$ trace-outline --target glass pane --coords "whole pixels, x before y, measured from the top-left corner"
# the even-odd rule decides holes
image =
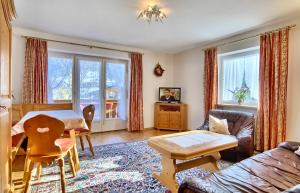
[[[101,66],[99,61],[95,61],[86,59],[80,59],[79,62],[79,69],[80,77],[79,84],[80,90],[79,99],[80,107],[81,111],[82,111],[84,107],[90,104],[94,104],[95,106],[95,114],[94,119],[99,121],[100,117],[100,107],[101,109],[100,100],[100,70]]]
[[[115,119],[117,118],[126,119],[126,64],[122,63],[107,62],[106,65],[106,91],[105,112],[105,118],[108,119]]]
[[[233,92],[238,90],[242,88],[248,89],[248,93],[246,99],[244,103],[253,104],[257,103],[258,96],[258,92],[259,60],[259,54],[255,52],[255,54],[226,58],[223,61],[223,72],[222,86],[223,90],[222,91],[222,98],[224,102],[235,102],[238,100],[234,97]]]
[[[48,59],[48,102],[51,103],[68,102],[72,102],[72,76],[73,60],[72,58],[64,57],[49,56]]]

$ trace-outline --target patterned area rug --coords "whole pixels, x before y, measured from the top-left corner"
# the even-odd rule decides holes
[[[143,193],[165,193],[170,192],[155,179],[152,176],[152,171],[161,171],[160,159],[160,155],[147,145],[147,141],[139,141],[135,142],[123,143],[99,146],[95,147],[95,157],[92,158],[88,149],[84,152],[79,152],[79,156],[81,169],[73,179],[70,168],[68,164],[68,160],[66,160],[66,191],[76,193],[82,192],[86,193],[91,192],[124,193],[122,192]],[[60,177],[59,169],[57,165],[47,167],[43,167],[40,181],[35,181],[35,169],[33,172],[33,176],[31,184],[31,192],[38,193],[57,193],[61,192]],[[182,182],[185,177],[192,176],[203,177],[209,174],[209,172],[198,168],[182,171],[176,175],[177,182]],[[220,163],[222,168],[229,166],[231,164],[229,163],[222,161]]]

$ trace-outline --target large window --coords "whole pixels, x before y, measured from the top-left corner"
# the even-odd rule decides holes
[[[73,57],[67,55],[59,54],[49,54],[48,61],[48,103],[57,103],[72,102],[72,91],[73,93],[72,87]]]
[[[244,95],[245,100],[241,102],[246,105],[250,105],[253,106],[257,105],[258,97],[258,87],[259,65],[259,47],[254,47],[256,48],[252,48],[231,53],[223,54],[219,55],[219,103],[224,104],[237,104],[240,95]]]

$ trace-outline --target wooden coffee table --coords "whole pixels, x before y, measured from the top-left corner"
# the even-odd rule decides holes
[[[147,141],[149,145],[160,153],[162,157],[161,160],[162,167],[162,171],[153,173],[154,177],[158,179],[161,183],[171,190],[174,193],[178,191],[178,185],[175,177],[176,173],[185,170],[195,167],[199,166],[210,171],[215,171],[219,169],[218,161],[221,157],[219,152],[223,150],[235,147],[238,145],[237,139],[232,136],[219,134],[207,131],[202,131],[199,130],[195,131],[191,131],[167,135],[152,137]]]

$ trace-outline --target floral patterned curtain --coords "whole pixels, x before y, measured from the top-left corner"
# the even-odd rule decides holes
[[[129,117],[129,124],[128,131],[138,131],[143,130],[144,126],[143,115],[143,81],[142,58],[142,54],[138,53],[132,53],[131,56],[131,73],[130,86]]]
[[[25,69],[23,83],[23,104],[43,104],[47,103],[47,77],[48,59],[47,42],[39,39],[28,38],[26,43],[25,62]]]
[[[280,30],[264,34],[260,36],[260,56],[259,79],[259,101],[256,136],[256,146],[257,150],[262,151],[268,150],[276,147],[281,142],[285,141],[286,135],[286,123],[287,101],[287,87],[288,65],[288,50],[289,28],[285,28]]]
[[[203,51],[205,52],[204,81],[204,104],[205,116],[207,116],[209,110],[215,108],[217,104],[218,92],[218,74],[217,55],[217,48],[210,48]]]

